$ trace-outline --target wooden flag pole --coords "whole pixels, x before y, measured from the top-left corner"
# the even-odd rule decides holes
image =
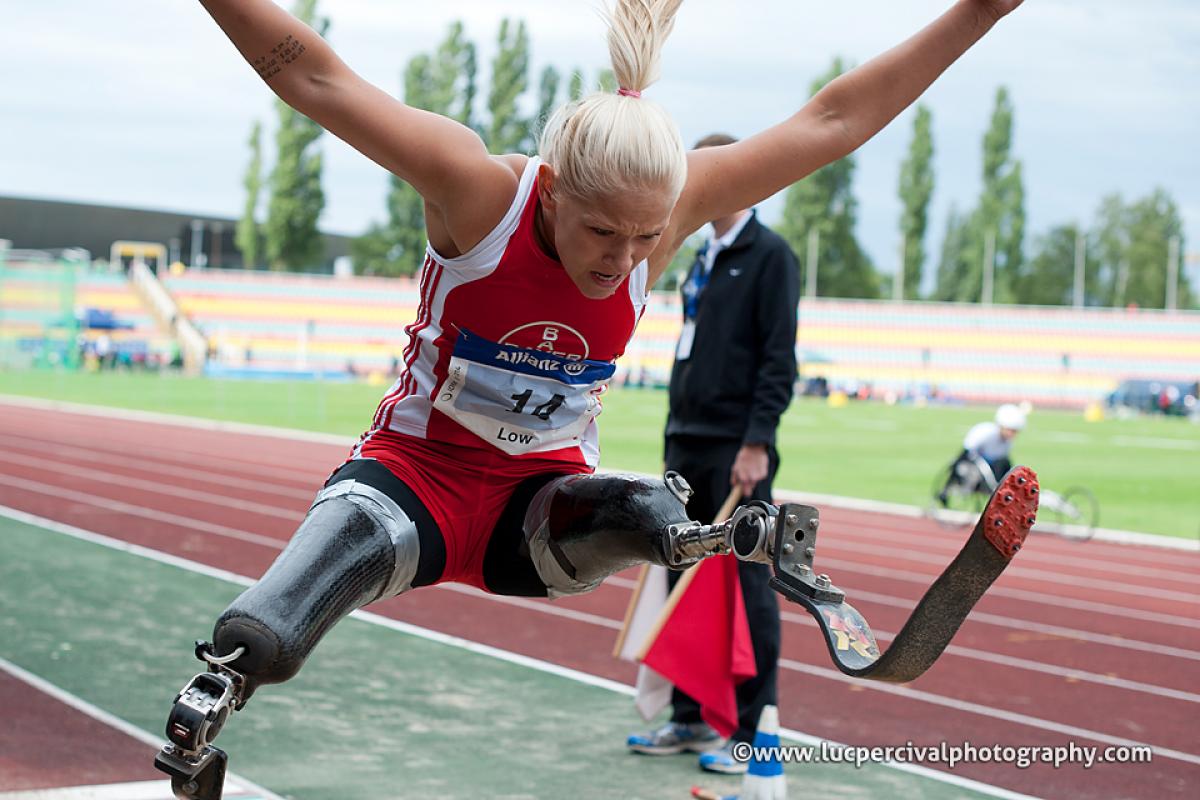
[[[687,569],[673,587],[654,625],[645,637],[636,654],[636,661],[642,661],[650,646],[656,638],[695,575],[697,570],[702,562],[698,562]],[[731,491],[711,524],[716,524],[729,518],[742,498],[741,488],[736,486]],[[643,567],[642,578],[634,594],[629,610],[626,615],[626,622],[619,636],[619,642],[623,642],[627,634],[627,627],[632,614],[633,605],[640,594],[642,584],[649,569],[649,565]]]

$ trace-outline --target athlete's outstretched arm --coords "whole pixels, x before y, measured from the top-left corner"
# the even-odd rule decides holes
[[[791,118],[757,135],[731,145],[694,150],[689,153],[689,177],[673,221],[680,239],[708,221],[756,204],[825,165],[846,156],[874,136],[924,92],[932,82],[1003,17],[1021,4],[1022,0],[959,0],[941,17],[903,43],[829,83]]]
[[[471,248],[499,221],[515,192],[517,179],[512,169],[490,156],[478,134],[452,120],[405,105],[355,74],[317,33],[270,0],[200,0],[202,4],[246,60],[281,99],[410,184],[441,214],[437,214],[460,252]]]

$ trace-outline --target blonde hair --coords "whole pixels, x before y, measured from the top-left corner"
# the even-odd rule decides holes
[[[674,26],[674,17],[683,0],[614,0],[614,6],[607,11],[608,43],[614,74],[622,93],[598,92],[559,108],[547,122],[540,139],[539,156],[554,169],[560,190],[579,198],[614,194],[633,188],[666,189],[677,198],[686,180],[686,154],[678,128],[662,106],[637,95],[659,78],[661,48]]]

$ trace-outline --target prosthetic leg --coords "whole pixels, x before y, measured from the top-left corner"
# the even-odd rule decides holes
[[[738,559],[772,564],[772,588],[808,609],[823,629],[833,662],[845,673],[870,680],[909,681],[920,675],[940,654],[974,604],[1020,548],[1036,517],[1038,486],[1033,472],[1017,467],[1001,483],[962,552],[929,589],[887,651],[881,654],[867,623],[826,576],[813,571],[819,517],[816,508],[794,504],[777,507],[759,501],[738,508],[730,519],[709,526],[688,519],[685,508],[691,490],[680,476],[669,473],[663,481],[621,474],[560,476],[547,482],[533,497],[522,526],[530,558],[550,597],[586,592],[626,567],[648,562],[678,569],[710,556],[732,552]],[[168,743],[157,756],[155,766],[171,775],[173,791],[180,800],[220,800],[227,758],[212,742],[233,711],[243,707],[259,684],[283,682],[294,675],[327,629],[358,607],[411,588],[419,564],[420,542],[414,522],[385,493],[353,480],[344,480],[323,490],[291,542],[260,581],[236,599],[215,624],[213,644],[199,642],[196,653],[208,666],[178,694],[167,725]]]
[[[259,582],[240,595],[216,621],[212,644],[197,641],[196,656],[207,664],[207,671],[196,675],[177,695],[165,729],[169,742],[157,755],[154,766],[171,776],[173,793],[182,800],[220,800],[226,766],[226,754],[211,744],[233,711],[244,707],[258,685],[283,682],[295,675],[319,640],[335,623],[363,604],[410,589],[419,558],[419,541],[415,524],[395,502],[373,487],[349,479],[333,484],[321,492],[292,540]]]
[[[740,560],[771,563],[771,536],[779,509],[758,501],[738,508],[729,520],[708,526],[688,519],[685,506],[692,490],[677,473],[668,473],[663,481],[635,475],[612,474],[563,476],[550,481],[534,497],[525,516],[525,534],[531,558],[551,597],[582,593],[597,587],[605,578],[631,566],[649,562],[678,570],[711,555],[733,552]]]
[[[995,490],[962,550],[926,592],[888,649],[881,653],[867,620],[845,600],[845,593],[814,569],[819,512],[811,506],[787,503],[777,508],[759,501],[738,508],[729,520],[709,526],[687,520],[683,507],[690,492],[681,477],[668,473],[665,483],[628,475],[568,476],[552,480],[535,497],[526,518],[527,542],[537,570],[553,596],[591,590],[609,575],[643,561],[678,569],[713,554],[732,552],[738,559],[771,564],[773,572],[770,586],[787,599],[803,606],[816,620],[824,634],[831,658],[841,671],[857,678],[904,683],[919,677],[940,656],[975,603],[1019,551],[1036,519],[1039,490],[1036,474],[1025,466],[1010,470]]]

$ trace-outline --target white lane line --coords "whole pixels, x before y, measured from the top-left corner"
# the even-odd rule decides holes
[[[0,484],[62,500],[67,500],[143,518],[263,546],[281,551],[285,543],[280,540],[220,525],[193,520],[179,515],[148,509],[122,502],[65,488],[49,487],[41,483],[0,474]]]
[[[0,669],[58,701],[132,738],[155,748],[160,748],[166,743],[165,739],[153,735],[110,713],[68,692],[0,656]],[[283,800],[285,799],[254,783],[232,773],[228,773],[240,786],[238,791],[250,790],[267,800]],[[10,517],[9,510],[0,506],[0,513]],[[7,795],[0,795],[0,798],[7,800]],[[163,784],[169,786],[169,782],[164,780]],[[30,524],[41,525],[41,523],[31,522]]]
[[[928,519],[925,509],[917,506],[897,503],[783,489],[776,489],[776,499],[786,502],[795,502],[848,511],[862,511],[918,519]],[[1148,546],[1168,550],[1178,550],[1200,552],[1200,540],[1107,528],[1095,528],[1093,541],[1124,545]]]
[[[164,413],[133,410],[115,407],[91,405],[14,395],[0,394],[0,403],[56,412],[66,412],[96,417],[113,418],[137,422],[171,425],[196,429],[280,438],[351,447],[357,439],[353,437],[310,432],[296,429],[224,421]]]
[[[630,697],[637,696],[635,687],[548,662],[384,617],[371,612],[359,610],[352,613],[355,618],[396,631],[482,655]],[[0,514],[22,522],[95,544],[243,586],[250,586],[255,582],[250,578],[133,544],[0,505]],[[885,767],[1006,800],[1037,800],[1037,798],[914,764],[883,762]],[[782,727],[780,733],[782,738],[814,746],[824,742],[843,748],[843,743]],[[241,783],[262,793],[267,800],[284,800],[239,777]],[[139,737],[150,737],[138,729],[129,726]],[[99,709],[95,709],[98,713],[111,716]],[[123,726],[128,724],[114,717]]]
[[[878,681],[864,681],[852,678],[832,669],[814,666],[788,659],[781,659],[781,666],[790,670],[904,698],[921,701],[967,713],[1058,733],[1074,738],[1083,738],[1115,746],[1132,747],[1151,747],[1155,758],[1164,757],[1200,766],[1200,755],[1152,745],[1148,743],[1116,736],[1019,713],[1007,711],[910,688]]]
[[[843,422],[844,426],[850,428],[873,431],[894,431],[899,429],[899,423],[888,420],[872,420],[862,419],[860,420],[847,420]]]
[[[1200,661],[1200,652],[1116,636],[1095,633],[1059,626],[1035,622],[1031,620],[992,614],[975,609],[970,612],[968,620],[986,623],[1027,633],[1040,633],[1060,638],[1075,640],[1164,656]],[[916,605],[913,601],[863,590],[855,590],[854,598],[910,610]]]
[[[490,602],[495,602],[541,613],[565,618],[584,623],[619,631],[623,626],[623,621],[553,605],[547,602],[528,598],[490,594],[471,586],[451,583],[437,584],[434,588],[466,595]]]
[[[856,525],[852,528],[844,523],[835,523],[827,526],[834,529],[826,532],[826,547],[839,547],[849,540],[854,541],[854,546],[870,548],[872,553],[876,551],[878,542],[885,540],[892,544],[904,545],[909,552],[918,552],[946,558],[956,555],[966,537],[966,531],[958,542],[951,537],[934,537],[913,533],[899,533],[893,529],[870,525]],[[1020,557],[1022,565],[1036,564],[1057,567],[1085,569],[1111,573],[1121,577],[1135,576],[1194,584],[1200,576],[1200,559],[1190,571],[1127,564],[1116,558],[1090,558],[1083,556],[1065,556],[1058,553],[1047,553],[1035,543],[1022,550]]]
[[[255,493],[268,494],[299,500],[312,501],[314,492],[307,489],[295,489],[262,481],[255,481],[251,486],[245,478],[232,477],[216,471],[186,467],[174,461],[163,459],[156,453],[151,452],[140,458],[124,457],[107,450],[57,443],[50,447],[43,441],[16,436],[0,434],[0,442],[23,447],[38,454],[39,459],[48,448],[57,455],[107,466],[116,466],[159,475],[167,471],[175,478],[189,478],[206,483],[243,489],[252,488]]]
[[[1187,604],[1196,604],[1200,613],[1200,594],[1195,594],[1140,585],[1130,585],[1123,581],[1106,581],[1101,579],[1083,578],[1063,572],[1043,570],[1020,565],[1019,558],[1005,570],[1005,576],[1062,585],[1068,585],[1091,589],[1110,594],[1129,594],[1135,596],[1149,597]],[[878,544],[865,544],[837,541],[829,546],[865,554],[878,555],[928,566],[944,567],[946,561],[936,556],[932,557],[906,549],[896,548]],[[1193,582],[1200,578],[1200,574],[1189,576]],[[937,575],[927,575],[931,582]]]
[[[101,417],[113,417],[131,421],[170,425],[204,430],[229,432],[351,447],[358,439],[354,437],[317,433],[287,428],[219,421],[201,418],[46,400],[21,396],[0,394],[0,402],[42,410],[73,413]],[[916,506],[840,496],[779,489],[776,494],[781,500],[833,506],[843,509],[869,511],[918,518],[925,517],[924,509]],[[1138,532],[1097,528],[1093,540],[1125,544],[1135,544],[1200,552],[1200,541]]]
[[[72,490],[47,487],[39,483],[0,474],[0,485],[6,485],[49,496],[82,503],[259,545],[278,551],[284,549],[284,541],[224,526],[191,520],[182,516],[152,510]],[[1057,636],[1143,652],[1167,654],[1184,653],[1181,657],[1200,660],[1200,653],[1119,637],[1102,635],[1074,629],[1041,625],[1042,632],[1051,632]],[[853,572],[873,574],[928,586],[929,580],[913,578],[906,574],[883,569],[862,567],[853,563],[827,559],[823,562]],[[988,615],[976,610],[970,614],[973,619],[1025,631],[1032,630],[1037,623],[1021,621],[1019,625],[1004,617]],[[855,597],[911,609],[914,602],[855,589]],[[1008,591],[1008,596],[1036,603],[1045,602],[1029,596],[1026,592]],[[1005,594],[1004,587],[991,586],[988,592],[993,594]]]
[[[1200,703],[1200,694],[1168,688],[1087,671],[1059,666],[958,645],[951,644],[946,647],[946,653],[964,658],[1051,675],[1069,682],[1083,682],[1112,687],[1185,702]],[[780,616],[784,621],[817,628],[817,623],[809,616],[784,611]],[[877,640],[887,642],[895,638],[895,633],[872,629]]]
[[[168,780],[82,786],[0,793],[0,800],[176,800]],[[257,792],[249,792],[227,775],[222,795],[224,800],[264,800],[268,796]]]
[[[266,546],[275,549],[282,549],[283,541],[213,523],[195,521],[185,517],[129,504],[103,497],[67,489],[51,489],[42,484],[15,477],[0,475],[0,483],[50,496],[61,497],[104,508]],[[1110,614],[1143,621],[1156,618],[1164,624],[1200,628],[1200,622],[1180,616],[1157,615],[1153,612],[1143,612],[1118,606],[1046,595],[994,586],[988,590],[992,595],[1013,597],[1024,601]],[[897,572],[835,559],[826,558],[821,563],[852,571],[927,585],[937,576],[931,575],[914,578],[908,572]],[[224,501],[223,496],[184,489],[190,496],[208,498],[219,507]],[[274,514],[297,523],[304,517],[288,510],[275,508]],[[261,506],[243,501],[236,501],[240,507],[254,510]]]
[[[952,655],[1047,674],[1067,680],[1098,684],[1186,702],[1200,703],[1200,694],[1193,693],[1122,678],[972,648],[953,644],[948,645],[945,652]],[[1029,625],[973,610],[967,621],[1028,632]],[[856,593],[855,598],[863,597],[875,603],[911,610],[917,603],[901,598],[874,594],[866,598],[867,593]],[[788,623],[817,627],[816,623],[810,616],[781,610],[781,619]],[[617,577],[609,577],[604,584],[631,591],[636,585],[635,581]],[[876,638],[881,641],[892,641],[895,633],[872,628]],[[1081,638],[1075,636],[1067,637],[1054,633],[1057,638]],[[1107,641],[1100,644],[1111,644]]]
[[[127,477],[119,478],[100,471],[77,471],[85,469],[40,458],[40,463],[54,465],[63,471],[93,480],[140,488],[146,491],[205,501],[223,506],[233,505],[243,510],[279,517],[298,523],[300,518],[292,511],[250,501],[229,499],[219,495],[194,491],[180,487],[169,486],[160,481],[141,481]],[[1066,559],[1054,559],[1054,566],[1082,566],[1119,573],[1123,577],[1134,575],[1156,578],[1178,579],[1188,582],[1195,582],[1199,575],[1188,575],[1132,566],[1120,566],[1108,560]],[[135,469],[154,469],[154,465],[145,459],[122,458],[106,451],[93,451],[70,445],[55,445],[54,451],[83,453],[82,457],[106,464],[123,464]],[[233,486],[245,487],[247,482],[209,471],[183,468],[168,461],[174,476],[190,475],[201,481]],[[889,541],[896,541],[895,530],[873,527],[869,525],[860,525],[853,530],[838,529],[836,545],[865,552],[865,548],[844,541],[844,537],[863,533],[887,535]],[[281,487],[272,487],[264,482],[255,482],[256,491],[279,494],[298,499],[312,500],[314,493]],[[884,548],[871,539],[870,551],[930,563],[937,561],[923,559],[911,551]],[[935,537],[911,535],[907,538],[922,543],[922,548],[945,550]],[[1085,584],[1086,579],[1067,575],[1060,581],[1056,578],[1061,573],[1052,573],[1054,581],[1060,583],[1073,583],[1096,589],[1096,584]],[[1141,589],[1124,587],[1123,582],[1115,585],[1105,584],[1104,589],[1146,595]],[[1051,561],[1031,547],[1031,551],[1021,555],[1026,564],[1033,559]],[[1029,568],[1013,566],[1007,571],[1018,575]],[[25,439],[0,434],[0,441]],[[23,463],[20,459],[9,457],[11,463]],[[1163,590],[1147,588],[1152,594]],[[1200,619],[1194,623],[1200,627]]]
[[[1041,441],[1047,441],[1063,443],[1084,444],[1091,443],[1093,439],[1090,435],[1085,434],[1066,432],[1045,432],[1039,431],[1036,438]]]
[[[163,465],[164,469],[173,470],[179,467],[196,466],[223,471],[223,474],[238,476],[244,481],[250,476],[256,478],[267,478],[284,483],[302,483],[304,489],[320,474],[306,470],[299,472],[295,467],[281,468],[274,466],[278,461],[267,462],[216,450],[189,449],[178,445],[177,431],[164,433],[160,427],[150,432],[154,445],[169,443],[169,448],[141,450],[142,457]],[[129,453],[131,448],[126,436],[100,436],[88,429],[84,434],[88,436],[89,448],[102,453]],[[40,435],[40,451],[54,451],[61,447],[73,446],[78,432],[65,428],[48,431]],[[21,438],[10,430],[6,436]],[[211,441],[222,442],[217,436]],[[224,442],[237,441],[225,438]]]
[[[993,585],[987,589],[987,595],[1021,600],[1037,605],[1045,605],[1091,611],[1122,617],[1144,622],[1155,616],[1157,622],[1191,628],[1200,627],[1196,620],[1183,617],[1175,617],[1118,606],[1071,598],[1053,596]],[[916,584],[926,588],[937,576],[914,576],[909,573],[832,558],[822,558],[821,567],[829,566],[851,572]],[[864,592],[854,589],[855,596],[864,596]]]
[[[1190,451],[1195,450],[1200,451],[1200,442],[1182,439],[1171,439],[1151,437],[1113,436],[1110,441],[1115,445],[1121,447],[1131,447],[1151,449],[1184,450]]]
[[[164,484],[160,481],[151,481],[113,475],[106,471],[94,470],[40,458],[39,463],[46,466],[54,466],[58,471],[92,480],[131,487],[172,496],[187,498],[298,522],[303,517],[292,510],[255,502],[238,500],[221,495]],[[1062,566],[1076,565],[1099,569],[1105,568],[1125,576],[1138,574],[1150,577],[1196,581],[1196,574],[1184,575],[1150,568],[1124,567],[1108,561],[1063,558],[1055,561]],[[839,530],[833,546],[915,560],[914,552],[931,552],[928,547],[905,550],[882,547],[875,543],[862,545],[845,541],[843,535],[867,532],[886,534],[894,541],[894,531],[869,526],[851,532]],[[56,444],[55,453],[78,453],[77,457],[106,464],[116,464],[143,470],[154,468],[147,460],[122,458],[112,454],[95,456],[83,448]],[[190,476],[200,481],[244,488],[247,484],[244,480],[232,479],[218,473],[204,470],[192,470],[171,466],[172,477]],[[262,482],[254,482],[254,490],[311,501],[315,492],[275,487]],[[23,459],[0,454],[0,459],[16,464],[23,464]],[[1063,581],[1054,578],[1055,582],[1069,582],[1083,580],[1067,575]],[[1023,553],[1023,561],[1037,558],[1041,554]],[[1008,569],[1009,574],[1022,574],[1022,566]],[[0,441],[21,439],[0,434]],[[928,545],[928,538],[913,537]]]
[[[305,517],[305,512],[273,506],[254,501],[241,500],[205,491],[189,489],[161,481],[150,481],[74,465],[43,458],[36,461],[39,467],[51,469],[59,474],[70,475],[86,480],[148,492],[168,497],[199,501],[217,509],[226,508],[287,520],[298,524]],[[0,461],[27,467],[26,459],[10,457],[0,452]]]

